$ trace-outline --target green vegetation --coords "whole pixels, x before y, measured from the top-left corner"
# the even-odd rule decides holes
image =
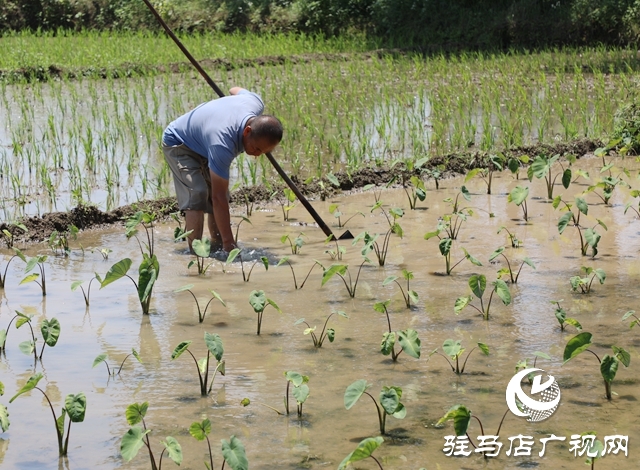
[[[402,394],[402,388],[395,386],[383,386],[380,392],[379,398],[379,402],[366,390],[372,386],[362,379],[356,381],[349,385],[345,391],[344,398],[344,405],[347,410],[351,409],[364,394],[368,395],[373,401],[377,411],[379,422],[380,433],[384,435],[387,414],[398,419],[403,419],[406,415],[406,409],[400,401]]]

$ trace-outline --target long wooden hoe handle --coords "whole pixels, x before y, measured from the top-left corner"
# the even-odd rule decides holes
[[[284,180],[319,226],[327,237],[335,238],[334,234],[307,200],[301,192],[276,161],[269,151],[266,155],[272,165],[281,177]],[[222,91],[202,68],[193,56],[189,52],[164,21],[159,14],[148,0],[143,0],[167,33],[206,81],[213,90],[221,97],[226,96]]]

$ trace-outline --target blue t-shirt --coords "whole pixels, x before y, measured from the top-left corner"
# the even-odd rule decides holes
[[[170,123],[163,133],[163,143],[168,146],[185,145],[190,149],[208,159],[208,167],[218,176],[228,180],[230,165],[237,155],[244,151],[242,139],[243,131],[249,119],[262,114],[264,108],[264,104],[258,95],[247,90],[242,89],[238,94],[217,99],[204,103]]]

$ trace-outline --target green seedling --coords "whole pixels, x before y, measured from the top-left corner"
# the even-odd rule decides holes
[[[588,347],[592,346],[592,337],[591,333],[585,332],[581,332],[568,341],[563,354],[564,364],[584,351],[592,353],[598,360],[600,364],[600,371],[604,380],[606,397],[610,401],[612,397],[611,384],[615,377],[620,363],[627,367],[629,366],[631,357],[628,351],[622,348],[612,345],[613,355],[606,354],[601,358],[593,351]]]
[[[233,238],[237,241],[238,240],[239,232],[240,227],[243,222],[248,222],[251,226],[252,224],[249,218],[242,216],[240,216],[241,219],[236,226],[235,238]]]
[[[258,315],[257,324],[257,335],[260,335],[262,321],[265,308],[269,305],[275,308],[278,312],[282,313],[281,309],[278,306],[272,299],[268,298],[263,290],[253,290],[250,294],[249,298],[249,302],[252,307],[254,311]]]
[[[199,376],[201,396],[206,396],[210,393],[214,383],[216,373],[219,372],[225,376],[225,361],[221,360],[224,353],[224,349],[222,341],[219,335],[205,332],[204,337],[205,344],[207,348],[207,356],[198,360],[195,357],[192,352],[188,349],[192,341],[182,341],[174,350],[171,356],[171,360],[175,360],[186,351],[190,354],[196,365]],[[211,355],[217,360],[217,364],[215,368],[209,385],[209,368]]]
[[[332,316],[336,314],[340,316],[348,319],[349,318],[344,311],[339,311],[333,312],[326,318],[322,330],[319,335],[316,335],[316,326],[311,327],[311,325],[303,318],[297,320],[293,325],[298,325],[304,323],[307,327],[304,331],[304,335],[310,335],[313,341],[314,347],[318,348],[322,347],[322,345],[325,339],[329,339],[330,342],[333,342],[335,338],[335,330],[332,328],[327,329],[327,325],[329,320]]]
[[[429,356],[436,354],[444,358],[449,364],[453,372],[459,375],[464,373],[467,361],[474,350],[479,349],[484,354],[488,356],[490,352],[488,346],[484,343],[478,342],[476,347],[469,351],[461,367],[460,366],[460,359],[465,350],[465,349],[461,347],[461,340],[456,340],[448,339],[443,342],[442,347],[444,354],[440,353],[436,349],[431,352]],[[452,362],[455,361],[455,368]]]
[[[10,423],[9,418],[9,414],[8,410],[6,406],[0,403],[0,431],[5,432],[9,429]],[[0,396],[4,396],[4,384],[0,381]]]
[[[476,168],[468,172],[465,178],[465,183],[477,175],[478,175],[483,179],[487,186],[487,194],[491,195],[492,185],[492,180],[494,171],[503,171],[507,162],[507,158],[501,153],[488,155],[487,168]]]
[[[353,215],[344,221],[344,224],[341,220],[342,214],[339,209],[339,204],[331,204],[329,207],[329,212],[337,219],[338,223],[338,227],[341,228],[345,227],[348,222],[358,215],[365,217],[365,214],[359,211],[358,211]]]
[[[279,202],[282,209],[284,222],[289,220],[289,213],[295,206],[296,195],[292,190],[288,188],[283,189],[284,198],[279,198]]]
[[[505,249],[504,247],[500,247],[491,254],[489,258],[489,262],[491,262],[500,255],[506,260],[507,264],[507,268],[501,268],[498,272],[498,277],[499,279],[504,275],[508,274],[512,283],[514,284],[517,283],[519,276],[524,265],[527,264],[535,270],[536,268],[533,262],[527,257],[525,257],[517,271],[515,275],[511,267],[510,261],[504,253]]]
[[[630,208],[634,213],[635,211],[636,217],[640,217],[640,202],[639,200],[638,208],[633,207],[633,205],[634,201],[632,200],[625,205],[624,213],[625,215]],[[640,196],[640,190],[632,190],[630,193],[633,198],[639,198]]]
[[[572,155],[566,155],[565,157],[569,164],[566,169],[559,160],[560,156],[561,155],[557,154],[551,157],[544,155],[537,155],[527,170],[527,174],[529,181],[532,181],[534,176],[538,179],[544,178],[546,183],[548,199],[553,199],[553,191],[556,180],[561,175],[562,186],[567,190],[571,182],[572,175],[570,166],[577,159]],[[553,175],[552,168],[555,162],[558,162],[562,171]]]
[[[179,224],[174,230],[174,242],[178,242],[183,240],[187,238],[193,231],[193,230],[186,231],[182,224],[182,220],[180,216],[180,212],[173,212],[168,215],[172,218]]]
[[[471,200],[471,196],[468,190],[465,186],[462,186],[460,192],[456,195],[455,199],[449,198],[444,199],[443,201],[451,205],[452,209],[451,212],[440,217],[436,231],[439,233],[443,231],[447,234],[447,237],[456,240],[462,225],[468,218],[474,215],[474,213],[472,209],[468,207],[460,207],[460,196],[462,195],[465,200],[469,201]]]
[[[439,250],[441,254],[445,259],[446,274],[450,275],[454,268],[460,264],[463,260],[468,260],[473,264],[477,266],[482,266],[482,263],[476,258],[469,254],[465,248],[462,249],[464,253],[464,257],[452,265],[451,256],[451,251],[453,239],[449,237],[440,237],[441,232],[439,223],[439,229],[433,232],[429,232],[424,235],[424,239],[428,240],[436,236],[439,240]]]
[[[229,253],[229,255],[226,264],[229,264],[234,261],[240,253],[240,257],[241,269],[243,277],[244,282],[249,282],[251,274],[256,265],[260,263],[264,265],[266,272],[269,268],[269,261],[267,257],[263,256],[254,262],[248,272],[245,272],[244,267],[244,262],[241,253],[241,249],[236,248]]]
[[[366,380],[362,379],[356,381],[347,387],[344,396],[344,404],[347,411],[353,407],[363,394],[369,395],[376,407],[379,421],[380,434],[385,435],[386,416],[390,415],[398,419],[403,419],[406,415],[406,409],[400,401],[402,396],[402,388],[394,386],[389,387],[384,386],[381,391],[379,397],[379,402],[366,390],[372,386]]]
[[[505,226],[501,226],[496,234],[500,234],[502,230],[506,231],[512,248],[518,248],[522,245],[522,241],[518,239],[515,233],[511,233]]]
[[[520,156],[516,157],[510,157],[507,163],[507,167],[515,178],[519,180],[519,172],[522,167],[529,164],[530,160],[529,156],[525,155]]]
[[[120,450],[121,455],[125,461],[129,462],[135,457],[144,444],[147,448],[149,455],[151,466],[151,470],[162,470],[162,461],[165,454],[178,466],[182,463],[183,457],[181,446],[175,438],[168,436],[165,441],[161,441],[164,447],[160,455],[157,465],[156,460],[150,445],[149,434],[151,431],[146,426],[144,419],[148,410],[148,401],[141,404],[137,403],[129,405],[126,410],[125,414],[127,421],[131,427],[123,436],[121,441]],[[142,426],[137,425],[142,422]]]
[[[426,188],[424,182],[420,177],[416,176],[411,176],[409,180],[411,192],[409,192],[403,173],[402,186],[408,198],[410,207],[411,210],[415,210],[418,200],[422,202],[426,199]]]
[[[536,368],[537,358],[542,358],[547,360],[551,360],[550,356],[543,352],[537,351],[533,353],[534,357],[533,363],[531,366],[530,363],[529,358],[524,359],[517,362],[515,368],[515,373],[528,368]],[[529,384],[533,384],[533,379],[535,374],[533,372],[529,374],[528,373],[527,378]]]
[[[20,312],[16,311],[16,329],[18,329],[24,325],[27,324],[30,330],[32,339],[23,342],[19,344],[19,349],[26,355],[34,354],[34,361],[42,360],[42,358],[45,346],[54,347],[58,341],[61,329],[59,321],[55,318],[48,320],[43,320],[41,327],[41,332],[43,343],[39,356],[37,353],[37,340],[34,333],[33,327],[31,321],[34,315],[26,315]],[[4,338],[6,341],[6,332]]]
[[[594,470],[595,466],[595,461],[600,458],[605,450],[604,444],[599,440],[595,439],[596,433],[593,431],[588,431],[590,432],[581,433],[580,436],[594,436],[590,441],[588,449],[586,450],[587,458],[585,461],[586,464],[590,464],[592,470]]]
[[[43,297],[46,296],[46,273],[44,264],[48,257],[45,255],[37,255],[28,259],[26,257],[19,249],[13,248],[16,254],[22,261],[26,263],[25,273],[29,273],[31,271],[37,266],[40,272],[38,273],[33,273],[29,274],[20,281],[20,285],[31,282],[34,282],[40,286]],[[6,269],[5,271],[5,277],[6,275]]]
[[[132,355],[139,363],[143,363],[138,353],[134,348],[131,353],[125,356],[117,370],[116,370],[115,366],[112,370],[109,366],[109,363],[107,362],[108,356],[106,353],[102,353],[95,358],[93,362],[92,368],[94,368],[99,364],[104,362],[106,366],[108,373],[110,377],[114,377],[120,374],[125,363],[127,359]]]
[[[54,230],[51,234],[48,240],[48,245],[54,254],[55,255],[69,256],[71,250],[69,243],[69,239],[77,240],[77,234],[79,233],[79,229],[71,223],[65,231],[61,232]]]
[[[331,243],[335,243],[335,250],[326,249],[325,253],[329,255],[332,260],[336,260],[341,261],[343,256],[346,252],[346,249],[338,244],[338,240],[332,235],[325,239],[325,245]]]
[[[551,303],[556,305],[555,315],[561,327],[561,331],[565,330],[566,325],[570,325],[574,327],[579,331],[581,331],[582,327],[580,323],[576,319],[572,318],[566,316],[566,311],[562,308],[560,304],[563,300],[562,299],[558,301],[553,300]]]
[[[467,436],[475,449],[476,446],[468,433],[468,428],[472,417],[478,421],[481,430],[480,435],[486,435],[482,423],[478,417],[472,414],[470,410],[466,406],[458,404],[451,407],[443,417],[436,423],[436,427],[440,427],[448,421],[452,421],[453,423],[454,431],[456,436]],[[505,418],[509,412],[508,408],[503,415],[496,432],[494,435],[498,437]],[[498,455],[499,449],[498,452],[494,453],[483,452],[484,457],[494,457]]]
[[[205,309],[201,309],[199,302],[197,298],[191,289],[195,286],[192,284],[188,284],[177,289],[173,292],[177,293],[186,291],[190,293],[195,300],[198,311],[199,324],[203,322],[207,311],[209,306],[213,300],[217,299],[226,308],[226,304],[220,296],[214,290],[210,290],[212,297],[208,301],[204,308]]]
[[[392,232],[396,233],[402,237],[402,230],[397,223],[397,220],[404,216],[404,211],[400,208],[391,208],[388,212],[384,209],[382,201],[377,201],[370,210],[371,213],[378,209],[381,211],[388,223],[389,227]]]
[[[391,355],[393,362],[397,361],[399,355],[404,351],[410,356],[419,359],[420,355],[421,342],[416,331],[412,329],[408,329],[396,332],[392,331],[389,313],[387,308],[390,302],[388,299],[387,301],[375,303],[373,307],[375,311],[385,314],[388,322],[388,331],[383,334],[383,338],[381,344],[381,351],[383,355]],[[401,347],[397,353],[395,349],[396,336]]]
[[[458,315],[465,307],[470,306],[482,314],[484,319],[488,321],[491,304],[494,294],[497,294],[505,306],[511,304],[511,295],[508,286],[503,280],[499,279],[495,280],[492,284],[493,288],[486,306],[484,304],[483,295],[486,289],[486,276],[479,274],[473,274],[470,278],[468,284],[473,294],[465,297],[459,297],[455,302],[454,311]],[[480,308],[470,303],[473,299],[474,294],[480,301]]]
[[[248,462],[244,447],[239,439],[232,435],[229,442],[222,440],[222,452],[224,460],[221,468],[224,469],[225,463],[228,463],[232,470],[248,470]],[[202,441],[206,439],[208,447],[209,459],[209,463],[203,462],[208,470],[214,470],[213,459],[211,449],[211,444],[208,437],[212,428],[210,419],[206,418],[201,422],[196,422],[192,423],[189,429],[189,433],[198,441]]]
[[[614,191],[618,186],[630,188],[629,184],[619,177],[624,173],[628,178],[632,177],[627,169],[624,169],[615,177],[610,174],[614,164],[610,164],[603,167],[600,172],[609,171],[610,175],[602,177],[599,182],[594,185],[589,186],[585,192],[586,193],[592,192],[600,198],[605,205],[609,205],[610,200],[613,195]],[[602,195],[597,191],[602,189]]]
[[[564,204],[563,210],[568,211],[558,220],[558,230],[561,235],[570,223],[577,229],[579,235],[581,251],[582,256],[586,256],[589,248],[592,250],[592,258],[596,256],[598,252],[597,246],[602,236],[594,230],[599,225],[608,230],[606,225],[601,220],[597,219],[597,223],[593,227],[584,229],[584,237],[582,232],[583,228],[580,224],[580,218],[581,214],[587,215],[588,211],[588,206],[586,202],[583,198],[577,197],[575,205],[578,209],[577,216],[572,209],[574,207],[563,200],[558,195],[553,201],[553,205],[554,209],[558,207],[560,203]]]
[[[18,254],[14,254],[14,255],[10,257],[7,263],[4,268],[4,272],[0,271],[0,288],[4,289],[7,277],[7,274],[9,266],[11,262],[14,258],[20,258]]]
[[[99,251],[104,261],[108,260],[109,255],[112,251],[111,249],[107,248],[101,248]]]
[[[433,168],[423,168],[422,173],[429,178],[433,179],[435,183],[436,189],[437,191],[439,188],[439,180],[443,177],[445,170],[445,165],[439,165]]]
[[[201,239],[194,239],[192,242],[192,249],[197,259],[189,261],[187,268],[189,269],[194,265],[196,265],[198,275],[206,274],[206,272],[214,262],[207,263],[207,259],[209,258],[211,250],[211,242],[209,238],[205,237]]]
[[[71,287],[71,291],[76,291],[80,287],[82,293],[85,301],[86,306],[89,307],[90,303],[90,291],[93,280],[95,280],[100,284],[100,279],[98,273],[92,278],[90,279],[86,292],[82,285],[84,281],[76,281],[72,282]]]
[[[14,320],[20,319],[23,314],[20,314],[22,313],[16,311],[16,315],[13,316],[8,325],[6,329],[1,329],[0,332],[0,353],[6,353],[6,343],[8,335],[8,332]]]
[[[588,267],[583,266],[581,269],[585,272],[585,277],[578,276],[574,276],[569,279],[572,289],[575,293],[579,287],[581,294],[586,294],[590,293],[593,282],[597,278],[600,284],[604,284],[606,277],[605,271],[599,268],[595,269]]]
[[[316,261],[314,262],[300,286],[298,286],[297,281],[293,267],[290,261],[289,262],[289,257],[283,257],[276,266],[277,267],[285,263],[289,265],[292,273],[294,284],[295,290],[302,289],[313,269],[318,265],[322,267],[322,265]]]
[[[380,469],[383,470],[381,463],[372,454],[385,440],[381,437],[376,437],[374,438],[366,438],[360,442],[355,450],[346,456],[340,464],[337,470],[346,470],[351,463],[363,460],[370,457],[375,461]]]
[[[528,216],[527,199],[529,192],[529,187],[516,186],[510,193],[508,197],[508,202],[513,202],[517,206],[521,207],[523,211],[523,218],[526,223],[528,220]]]
[[[85,394],[81,392],[75,395],[71,394],[67,395],[65,399],[65,404],[59,417],[56,414],[50,399],[44,391],[37,386],[38,382],[43,378],[43,373],[37,373],[29,378],[25,385],[10,399],[9,403],[11,403],[18,397],[23,394],[35,389],[41,392],[46,400],[51,410],[57,435],[59,456],[67,456],[71,423],[78,423],[84,421],[86,409],[86,398]],[[67,415],[69,418],[69,423],[65,434],[65,423]]]
[[[342,280],[347,290],[350,297],[354,298],[355,296],[361,270],[364,264],[371,261],[365,256],[363,261],[360,265],[355,280],[353,280],[347,264],[332,264],[329,268],[325,268],[323,265],[316,261],[323,269],[323,274],[321,286],[324,286],[334,275],[338,275]],[[345,276],[346,274],[348,277],[348,282]]]
[[[418,295],[415,291],[410,289],[410,280],[414,278],[413,272],[403,269],[402,272],[402,276],[407,282],[407,286],[406,293],[402,286],[398,281],[399,278],[396,276],[388,276],[383,282],[383,286],[390,284],[391,282],[395,282],[399,287],[401,292],[407,308],[411,308],[411,303],[416,304],[419,299]]]
[[[138,243],[140,250],[143,255],[147,254],[150,258],[154,256],[154,223],[156,219],[156,214],[149,212],[139,211],[125,221],[125,233],[127,240],[134,236]],[[146,242],[142,242],[138,236],[138,226],[142,226],[145,232],[146,238]]]
[[[289,396],[290,386],[293,385],[292,393],[297,402],[297,413],[298,417],[302,417],[302,408],[310,393],[308,385],[309,377],[294,371],[286,371],[284,375],[287,381],[285,396],[284,401],[286,414],[289,415],[290,411],[290,405]]]
[[[299,254],[301,249],[305,242],[303,238],[304,234],[305,233],[301,232],[293,241],[289,235],[283,235],[280,239],[281,243],[285,243],[288,242],[290,246],[292,255]]]
[[[639,324],[640,324],[640,319],[639,317],[635,315],[635,311],[634,310],[630,310],[623,315],[622,320],[622,321],[626,321],[628,318],[633,317],[634,320],[630,323],[629,327],[630,329]],[[0,339],[1,341],[2,337],[1,339],[2,331],[0,331]],[[2,342],[0,341],[0,347],[2,346]]]
[[[7,228],[0,230],[0,236],[5,243],[8,249],[12,249],[14,245],[16,238],[16,234],[17,230],[21,230],[25,235],[28,231],[27,227],[21,223],[9,223]]]
[[[354,238],[352,245],[354,245],[363,239],[364,245],[360,253],[365,257],[372,251],[374,252],[380,266],[384,266],[388,252],[391,233],[397,233],[402,239],[403,231],[399,224],[395,223],[387,230],[388,231],[384,234],[381,245],[377,241],[381,234],[370,235],[367,231],[361,233]]]
[[[129,278],[133,283],[137,291],[143,314],[149,314],[149,309],[152,296],[152,291],[159,273],[159,263],[155,254],[151,257],[144,252],[142,261],[139,267],[138,283],[132,277],[127,274],[132,264],[131,259],[127,258],[119,261],[113,265],[105,275],[104,280],[96,275],[101,285],[101,289],[114,282],[124,277]]]

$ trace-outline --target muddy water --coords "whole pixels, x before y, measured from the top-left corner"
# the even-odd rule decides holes
[[[442,200],[456,195],[463,180],[445,180],[440,191],[430,187],[427,200],[401,219],[405,238],[392,237],[386,266],[365,265],[353,300],[338,278],[322,286],[319,269],[313,271],[303,289],[294,290],[290,268],[257,265],[245,284],[239,263],[223,269],[217,260],[203,277],[188,269],[184,246],[172,243],[173,225],[158,225],[155,237],[162,270],[155,290],[151,316],[142,316],[132,282],[125,278],[100,290],[92,288],[90,309],[85,309],[81,293],[68,288],[73,280],[90,279],[95,271],[103,275],[114,261],[130,256],[136,265],[141,257],[134,240],[127,242],[121,229],[81,234],[69,258],[50,257],[47,263],[48,294],[44,300],[36,284],[18,285],[23,264],[13,260],[0,304],[0,327],[5,329],[15,309],[34,315],[38,319],[57,317],[63,325],[59,345],[46,351],[35,369],[45,375],[41,383],[58,412],[68,393],[86,392],[88,405],[85,422],[72,424],[68,462],[58,463],[52,416],[40,392],[32,391],[8,405],[9,399],[34,372],[33,360],[19,351],[18,344],[28,339],[26,327],[9,330],[7,355],[0,360],[0,379],[7,389],[0,402],[9,406],[11,428],[0,436],[0,467],[10,469],[149,469],[145,449],[129,464],[119,457],[120,437],[129,429],[123,412],[130,403],[149,401],[146,422],[157,459],[165,436],[175,436],[182,445],[185,469],[202,469],[207,446],[188,434],[190,423],[208,417],[213,425],[211,436],[216,468],[221,468],[220,439],[238,436],[245,445],[252,469],[335,468],[362,438],[379,435],[374,404],[365,396],[350,411],[343,408],[344,389],[357,379],[367,379],[376,398],[382,385],[402,386],[407,415],[403,421],[388,417],[385,443],[374,454],[386,469],[521,468],[584,468],[583,459],[568,452],[571,435],[594,430],[601,440],[607,435],[629,435],[630,456],[608,456],[595,468],[635,468],[639,430],[634,410],[638,395],[638,331],[620,320],[625,311],[636,308],[640,269],[636,261],[640,243],[638,220],[622,211],[630,197],[627,190],[618,190],[608,207],[589,194],[589,226],[601,219],[607,224],[596,259],[581,256],[573,227],[559,236],[556,226],[559,215],[545,199],[545,186],[501,174],[494,179],[493,195],[489,196],[481,179],[467,182],[475,215],[464,224],[452,253],[456,261],[462,257],[462,246],[483,262],[482,268],[463,261],[450,276],[443,276],[444,262],[434,239],[425,242],[423,236],[450,207]],[[505,389],[518,360],[532,358],[535,351],[546,352],[553,358],[536,364],[558,380],[562,393],[561,406],[549,420],[534,424],[508,413],[500,434],[504,447],[497,459],[447,457],[443,452],[444,436],[454,434],[451,422],[438,429],[434,424],[454,404],[464,404],[481,419],[487,435],[495,432],[506,408]],[[240,230],[240,242],[247,248],[258,247],[276,259],[289,254],[299,283],[316,260],[331,265],[321,233],[300,206],[291,210],[291,222],[283,223],[279,206],[257,211]],[[488,263],[489,254],[507,243],[506,235],[495,233],[504,224],[523,241],[523,247],[505,252],[513,264],[529,256],[537,268],[524,267],[517,285],[510,285],[513,303],[506,307],[494,298],[488,322],[469,307],[456,317],[453,309],[455,298],[469,293],[467,281],[472,272],[484,273],[490,283],[504,262]],[[576,330],[560,331],[550,300],[561,300],[568,316],[577,319],[593,337],[592,350],[602,357],[613,343],[631,351],[631,368],[621,367],[613,384],[614,400],[607,402],[596,358],[587,352],[562,366],[563,348]],[[220,334],[225,346],[226,376],[216,378],[211,396],[201,398],[195,363],[187,353],[171,362],[171,352],[182,340],[193,340],[191,349],[197,358],[204,356],[204,331]],[[393,330],[416,329],[422,342],[422,358],[417,360],[402,354],[396,364],[378,352],[387,320],[372,308],[373,303],[391,298],[389,309]],[[329,203],[338,202],[344,215],[363,211],[346,226],[354,233],[386,231],[385,217],[369,211],[375,196],[369,192],[313,204],[327,218]],[[280,416],[257,402],[281,409],[287,369],[308,375],[311,393],[301,418]],[[460,339],[469,350],[478,340],[490,346],[489,357],[473,352],[464,375],[456,376],[441,356],[426,357],[447,338]],[[296,320],[302,317],[320,329],[329,312],[344,310],[350,319],[332,317],[328,325],[336,330],[336,340],[316,350]],[[586,265],[606,270],[606,284],[595,284],[590,295],[572,294],[568,279]],[[411,287],[421,296],[417,307],[406,309],[396,285],[381,286],[387,275],[399,275],[402,267],[415,272]],[[256,335],[256,316],[247,300],[252,289],[261,289],[282,308],[282,315],[270,307],[265,310],[261,336]],[[191,295],[172,291],[190,282],[201,303],[207,300],[212,288],[226,301],[226,308],[214,301],[201,325]],[[104,364],[91,368],[95,356],[106,351],[113,367],[134,347],[145,362],[127,361],[120,376],[109,379]],[[507,193],[518,184],[530,186],[529,223],[521,221],[521,209],[507,202]],[[510,436],[531,435],[536,441],[531,456],[505,456]],[[400,188],[381,192],[384,208],[408,207],[406,196]],[[292,255],[279,236],[303,231],[306,242],[299,255]],[[346,262],[352,271],[361,262],[360,250],[344,240]],[[557,185],[555,191],[570,200],[588,186],[577,181],[567,190]],[[77,245],[112,248],[108,262],[86,248],[83,257]],[[566,437],[566,442],[550,442],[543,458],[538,440],[552,434]],[[599,160],[578,162],[596,176]],[[474,419],[469,434],[474,438],[481,433]],[[377,468],[370,458],[357,468]],[[247,396],[253,403],[245,409],[239,402]]]

